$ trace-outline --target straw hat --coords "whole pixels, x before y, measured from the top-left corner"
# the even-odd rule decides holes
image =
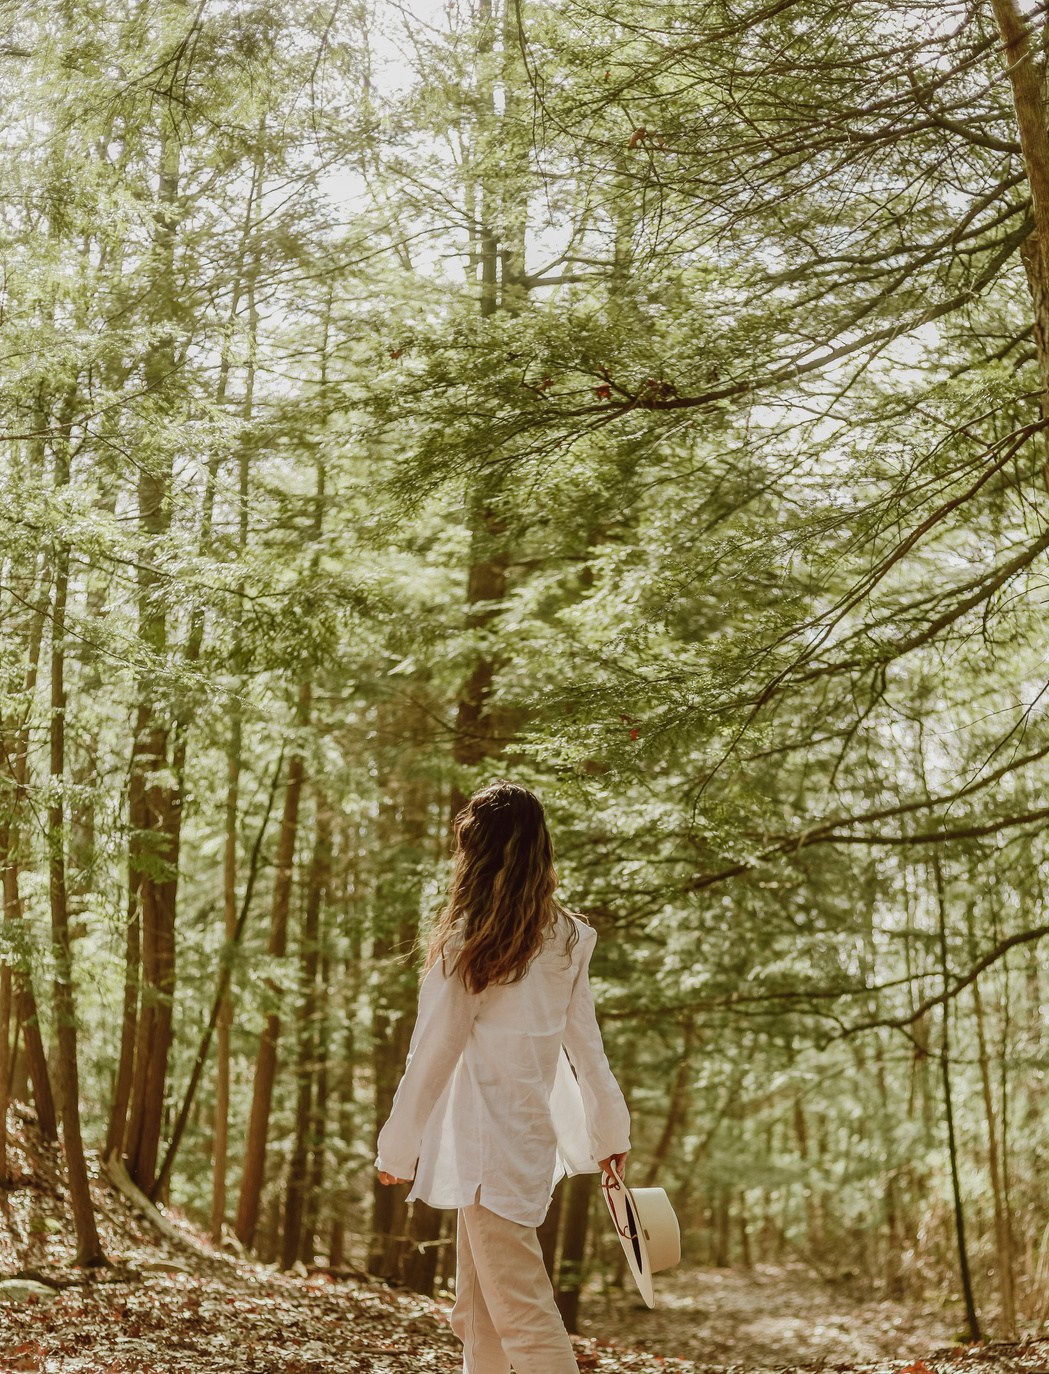
[[[612,1178],[602,1176],[602,1190],[631,1272],[643,1299],[650,1308],[655,1305],[653,1275],[676,1265],[680,1259],[680,1232],[677,1219],[665,1190],[657,1187],[630,1190],[612,1165]]]

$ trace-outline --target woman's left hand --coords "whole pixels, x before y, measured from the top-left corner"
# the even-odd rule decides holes
[[[380,1171],[378,1175],[380,1183],[386,1186],[397,1185],[395,1184],[406,1183],[410,1180],[398,1178],[386,1172]]]
[[[621,1178],[623,1177],[625,1162],[627,1157],[626,1152],[621,1152],[613,1155],[603,1160],[599,1161],[599,1166],[605,1176],[612,1180],[613,1176],[612,1169],[614,1165],[616,1174]]]

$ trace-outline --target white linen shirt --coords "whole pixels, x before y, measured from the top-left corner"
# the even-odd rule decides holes
[[[469,992],[455,969],[452,955],[432,966],[421,985],[418,1014],[405,1069],[388,1119],[378,1136],[378,1169],[415,1182],[408,1200],[419,1199],[437,1208],[459,1208],[477,1202],[506,1219],[528,1226],[539,1226],[547,1212],[554,1184],[564,1174],[598,1171],[598,1160],[629,1149],[629,1113],[603,1049],[587,972],[597,937],[592,928],[573,917],[560,917],[523,979],[514,984],[493,984],[480,993]],[[565,953],[570,919],[579,936],[569,955]]]

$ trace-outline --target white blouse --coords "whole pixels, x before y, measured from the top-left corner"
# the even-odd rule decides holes
[[[603,1050],[587,973],[597,936],[591,927],[574,918],[560,918],[521,982],[491,985],[479,994],[469,992],[454,969],[454,957],[436,963],[422,982],[417,1020],[406,1065],[389,1118],[379,1134],[377,1168],[400,1178],[415,1178],[409,1200],[420,1199],[437,1208],[457,1208],[478,1202],[503,1218],[537,1227],[546,1215],[555,1183],[562,1175],[598,1171],[598,1160],[629,1149],[629,1112]],[[568,919],[574,923],[579,939],[566,955]]]

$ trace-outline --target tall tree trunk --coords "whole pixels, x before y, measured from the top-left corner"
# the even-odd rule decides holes
[[[467,201],[480,210],[471,229],[471,276],[480,267],[478,305],[481,319],[491,318],[499,308],[499,266],[503,267],[503,305],[513,311],[520,307],[527,281],[524,252],[527,203],[513,177],[493,176],[489,167],[483,167],[480,175],[467,169]],[[477,34],[477,141],[482,159],[496,145],[504,151],[496,108],[495,81],[501,79],[508,115],[524,75],[518,55],[518,35],[507,6],[498,24],[492,0],[479,0]],[[472,533],[466,595],[468,628],[483,628],[499,613],[492,604],[506,597],[509,557],[505,545],[505,524],[496,508],[497,487],[467,493]],[[451,753],[455,763],[467,769],[502,753],[504,740],[519,725],[520,714],[488,709],[498,661],[492,652],[482,650],[458,692]],[[454,820],[468,798],[457,782],[450,797],[450,821]],[[503,52],[498,71],[493,60],[496,36],[502,38]]]
[[[727,1188],[723,1187],[719,1190],[716,1211],[716,1247],[714,1263],[717,1268],[730,1268],[730,1249],[731,1195]]]
[[[417,937],[423,878],[429,863],[427,840],[429,786],[423,779],[391,773],[386,779],[377,835],[380,850],[386,855],[385,872],[375,891],[376,929],[373,948],[376,965],[382,970],[381,981],[375,989],[372,1015],[375,1098],[375,1138],[389,1114],[408,1051],[418,996],[418,981],[412,954]],[[375,1178],[373,1185],[373,1234],[368,1261],[369,1273],[400,1280],[406,1252],[404,1239],[408,1231],[407,1189],[383,1187]],[[425,736],[426,724],[423,710],[414,707],[409,713],[392,715],[389,722],[390,733],[412,749]]]
[[[232,994],[228,990],[219,1013],[218,1028],[211,1234],[214,1240],[219,1241],[226,1210],[230,1069],[230,1035],[233,1013]],[[231,708],[231,724],[227,758],[228,775],[224,867],[224,925],[227,944],[232,940],[236,926],[236,831],[243,730],[241,701],[242,681],[235,686]],[[243,435],[238,456],[238,545],[242,558],[247,547],[249,523],[248,516],[250,449]],[[256,263],[249,282],[249,351],[242,416],[246,424],[250,422],[253,402],[257,316],[254,288],[258,267],[256,253]],[[240,619],[242,599],[238,596],[233,660],[239,670],[242,654]],[[224,399],[229,367],[229,353],[227,344],[219,390],[220,403]],[[249,205],[241,262],[242,267],[252,212]],[[238,298],[235,290],[230,319],[230,330],[236,313]],[[257,161],[256,192],[261,179]]]
[[[740,1262],[742,1268],[749,1270],[753,1267],[747,1211],[747,1199],[746,1190],[741,1189],[739,1193],[739,1213],[738,1217],[740,1245]]]
[[[394,1095],[407,1054],[412,1030],[410,1004],[412,990],[397,986],[405,980],[395,977],[401,970],[394,970],[385,990],[379,993],[380,1005],[373,1012],[373,1061],[375,1085],[375,1137],[389,1115]],[[373,1181],[372,1234],[367,1265],[370,1274],[399,1280],[407,1223],[407,1185],[382,1186],[376,1177]],[[374,954],[379,967],[392,963],[396,946],[388,940],[375,939]],[[415,939],[415,926],[407,923],[402,929],[401,952]]]
[[[977,1342],[982,1338],[976,1312],[967,1250],[963,1207],[958,1166],[957,1149],[949,1064],[949,1014],[950,1000],[944,1002],[942,1012],[941,1067],[948,1148],[954,1206],[955,1226],[961,1280],[970,1341]],[[946,892],[939,855],[935,854],[933,861],[938,913],[938,926],[940,966],[944,994],[950,987],[946,933]]]
[[[377,1189],[383,1185],[373,1185],[373,1210],[372,1229],[367,1266],[369,1274],[401,1282],[408,1216],[407,1196],[411,1186],[407,1183],[383,1187],[382,1194]]]
[[[972,1342],[979,1342],[981,1338],[979,1323],[976,1313],[966,1242],[964,1216],[959,1177],[956,1138],[949,1067],[948,1004],[945,1004],[942,1046],[941,1051],[941,1068],[954,1208],[956,1236],[969,1337]]]
[[[483,179],[480,191],[480,221],[477,230],[479,244],[480,284],[479,306],[482,318],[490,317],[498,309],[498,238],[496,229],[498,202],[498,190]],[[494,51],[496,31],[492,0],[480,0],[478,11],[479,31],[477,48],[479,59],[476,70],[479,136],[484,142],[494,136],[495,108],[494,79],[495,73],[491,63],[491,55]]]
[[[972,986],[982,1090],[986,1121],[989,1171],[991,1180],[996,1244],[996,1269],[1001,1306],[1001,1315],[1004,1334],[1009,1337],[1013,1335],[1016,1324],[1012,1242],[1008,1220],[998,1141],[998,1118],[993,1098],[982,1001],[978,978]]]
[[[904,1296],[904,1289],[901,1258],[905,1249],[903,1228],[900,1221],[900,1210],[897,1194],[897,1169],[890,1167],[886,1172],[886,1179],[883,1191],[887,1234],[887,1245],[885,1271],[886,1292],[891,1299],[898,1300]],[[880,1102],[879,1123],[883,1155],[890,1166],[894,1165],[895,1117],[889,1095],[882,1041],[879,1036],[875,1043],[876,1078]]]
[[[302,1239],[300,1246],[300,1258],[305,1263],[312,1262],[315,1252],[325,1167],[329,1089],[330,1011],[330,960],[325,950],[326,923],[322,912],[320,939],[322,954],[317,1000],[316,1082],[310,1132],[310,1146],[311,1154]]]
[[[1003,987],[999,1003],[1001,1027],[1001,1038],[998,1051],[999,1067],[1000,1139],[1000,1156],[1005,1232],[1011,1258],[1015,1261],[1015,1231],[1012,1197],[1012,1186],[1010,1118],[1011,1098],[1009,1079],[1011,1002],[1010,971],[1008,961],[1003,961],[1002,969]],[[1028,967],[1034,971],[1035,981],[1034,1007],[1038,1008],[1037,981],[1037,968],[1030,950]],[[1012,1276],[1015,1309],[1015,1269]]]
[[[51,671],[50,769],[51,797],[48,836],[51,921],[54,949],[55,972],[53,990],[58,1069],[58,1093],[71,1208],[77,1237],[76,1264],[82,1267],[104,1265],[92,1204],[80,1125],[76,1027],[66,878],[64,794],[66,693],[64,683],[65,629],[69,555],[68,545],[59,548],[56,562]],[[68,481],[68,466],[58,474],[62,486]]]
[[[44,1141],[57,1141],[57,1120],[46,1054],[43,1045],[28,953],[23,951],[12,969],[13,999],[21,1031],[29,1079],[37,1112],[38,1127]],[[4,869],[4,898],[5,920],[17,923],[12,943],[22,943],[22,908],[19,890],[17,862],[9,860]]]
[[[141,921],[141,990],[133,1054],[130,1114],[124,1145],[129,1175],[148,1194],[153,1185],[161,1132],[172,1021],[175,972],[175,922],[181,818],[181,789],[176,766],[173,781],[168,781],[169,724],[157,711],[150,677],[140,679],[129,791],[129,821],[132,827],[129,863],[135,871],[129,883],[129,908],[136,887]],[[172,292],[180,167],[180,136],[169,123],[162,132],[155,237],[157,323],[170,326],[178,312]],[[166,450],[155,463],[140,462],[137,497],[140,531],[149,545],[170,529],[171,453]],[[159,596],[158,578],[146,559],[138,566],[139,634],[145,646],[159,658],[167,653],[167,617]],[[153,393],[162,398],[175,368],[175,337],[171,332],[160,335],[146,358],[144,372]],[[138,806],[141,827],[135,827],[131,814],[133,804]]]
[[[162,1195],[167,1187],[174,1161],[189,1118],[206,1061],[212,1035],[218,1023],[222,1008],[228,997],[234,957],[243,935],[250,910],[262,844],[266,833],[283,765],[283,753],[276,767],[265,810],[251,855],[243,900],[233,931],[232,941],[224,948],[221,959],[221,970],[209,1020],[202,1037],[181,1108],[176,1118],[168,1148],[160,1171],[150,1195],[151,1200]]]
[[[528,75],[523,62],[519,12],[511,0],[503,5],[502,24],[501,82],[504,102],[501,145],[504,154],[500,190],[500,224],[502,239],[499,251],[500,271],[500,308],[512,315],[517,315],[525,302],[527,290],[526,249],[528,221],[528,201],[527,180],[530,167],[530,150],[519,134],[525,123],[521,118],[525,101],[532,97]]]
[[[675,1133],[686,1122],[690,1097],[693,1071],[692,1056],[694,1041],[694,1019],[690,1016],[685,1018],[682,1029],[682,1051],[671,1089],[667,1115],[662,1133],[653,1153],[643,1186],[650,1187],[655,1184],[660,1170],[668,1157]]]
[[[407,1230],[408,1244],[397,1243],[401,1277],[406,1286],[425,1296],[433,1296],[441,1248],[438,1243],[441,1237],[445,1213],[417,1200],[412,1204],[410,1217],[401,1217],[397,1231]],[[405,788],[403,814],[403,829],[407,862],[414,866],[417,880],[410,885],[417,902],[419,895],[419,876],[422,870],[422,853],[427,835],[426,816],[427,791],[419,782],[412,782]],[[409,1029],[412,1017],[407,1012],[402,1019],[402,1029]],[[388,1254],[387,1263],[391,1270],[397,1262]]]
[[[121,1151],[131,1160],[137,1157],[142,1130],[146,1083],[155,1030],[156,939],[155,918],[147,914],[147,905],[152,906],[152,894],[148,876],[150,853],[146,771],[161,766],[156,757],[150,757],[149,738],[151,707],[140,701],[136,714],[136,726],[128,785],[129,843],[129,881],[125,984],[125,1016],[127,1012],[134,969],[139,972],[139,985],[134,988],[135,1017],[129,1046],[121,1045],[121,1070],[126,1060],[130,1067],[126,1121]],[[115,1128],[119,1102],[115,1099],[113,1128]],[[118,1100],[122,1086],[118,1072],[117,1095]]]
[[[259,1044],[235,1231],[242,1244],[250,1248],[254,1241],[265,1174],[266,1147],[281,1025],[279,1010],[269,1011]],[[296,752],[289,761],[280,838],[276,857],[268,952],[272,958],[283,959],[286,953],[287,932],[300,801],[304,775],[304,759]],[[304,683],[299,693],[299,724],[305,724],[309,707],[309,687]],[[281,988],[270,982],[270,994],[278,1006]]]
[[[561,1178],[554,1188],[549,1209],[544,1220],[536,1230],[541,1249],[546,1270],[551,1280],[555,1280],[556,1261],[563,1199],[567,1180]]]
[[[149,844],[142,854],[143,868],[140,874],[142,957],[142,994],[135,1043],[135,1062],[126,1147],[128,1173],[146,1194],[152,1191],[161,1134],[173,1011],[175,972],[175,911],[180,831],[181,805],[178,786],[165,782],[144,783],[144,805]],[[149,776],[156,778],[164,767],[167,750],[167,729],[153,718],[145,752]]]
[[[335,869],[335,903],[341,914],[338,927],[347,931],[348,941],[342,973],[339,1024],[342,1032],[336,1061],[338,1068],[335,1083],[335,1137],[332,1142],[334,1187],[331,1199],[332,1219],[328,1262],[335,1268],[342,1264],[345,1252],[345,1221],[349,1200],[346,1183],[353,1144],[359,1137],[358,1106],[355,1083],[359,1051],[354,1025],[354,1010],[359,1001],[362,983],[363,914],[360,901],[360,844],[358,828],[341,812],[339,818],[338,864]]]
[[[556,1301],[567,1331],[577,1333],[580,1294],[585,1275],[584,1267],[595,1175],[587,1173],[577,1175],[570,1180],[561,1251]]]
[[[492,621],[498,610],[490,604],[501,600],[506,596],[508,555],[500,542],[506,528],[492,508],[486,506],[476,511],[471,544],[471,560],[467,584],[468,628],[482,628]],[[461,687],[458,697],[452,747],[453,760],[462,767],[472,768],[488,756],[502,752],[503,740],[499,737],[497,724],[487,710],[497,664],[491,654],[483,653],[478,658],[472,671]],[[459,791],[452,803],[453,819],[467,798]]]
[[[248,355],[241,415],[246,427],[252,421],[257,323],[255,288],[260,267],[259,253],[255,252],[248,267],[251,239],[263,172],[262,146],[263,118],[244,219],[220,364],[216,399],[219,406],[225,405],[232,362],[232,339],[246,280],[248,296]],[[227,991],[220,1008],[217,1026],[215,1110],[212,1194],[210,1230],[213,1241],[220,1243],[226,1210],[230,1093],[230,1035],[233,1011],[231,994]],[[227,946],[233,941],[237,923],[236,878],[236,830],[242,745],[242,714],[239,685],[232,695],[230,737],[227,753],[227,795],[224,864],[224,933]],[[248,492],[250,448],[245,431],[241,437],[238,453],[239,502],[238,547],[243,557],[248,538]],[[239,666],[241,655],[240,609],[243,583],[237,601],[233,662]],[[210,490],[213,494],[218,465],[209,471]],[[210,538],[211,502],[204,503]]]
[[[1014,0],[991,0],[991,5],[1004,48],[1004,59],[1012,91],[1022,152],[1029,182],[1034,232],[1020,249],[1033,306],[1035,350],[1042,381],[1042,416],[1049,421],[1049,135],[1041,72],[1029,46],[1029,29]],[[1043,433],[1046,455],[1044,481],[1049,489],[1049,431],[1048,427]]]
[[[210,1232],[216,1244],[221,1241],[226,1208],[230,1090],[230,1034],[232,1023],[232,1000],[228,990],[222,999],[217,1022],[217,1049],[213,1159],[213,1184]],[[236,933],[237,919],[236,880],[237,820],[242,728],[239,701],[233,703],[227,762],[228,783],[227,790],[223,879],[224,905],[224,935],[227,948],[232,945]]]
[[[522,713],[503,709],[493,711],[488,707],[499,661],[492,652],[485,650],[478,654],[471,672],[459,688],[451,748],[452,760],[463,769],[475,769],[485,758],[498,757],[503,751],[506,740],[519,726]],[[509,557],[503,543],[505,525],[492,507],[480,502],[475,505],[471,538],[471,558],[467,582],[467,628],[480,630],[491,623],[499,613],[495,604],[506,596]],[[457,781],[450,790],[449,829],[469,799]]]
[[[10,966],[0,962],[0,1188],[5,1188],[9,1181],[7,1122],[9,1085],[11,1074],[10,1026],[12,998],[12,978]]]
[[[296,1075],[297,1083],[295,1134],[288,1179],[282,1250],[282,1267],[287,1271],[299,1259],[308,1174],[310,1138],[313,1110],[316,1001],[321,907],[326,898],[331,876],[332,844],[331,814],[324,796],[318,791],[315,846],[309,872],[300,946],[300,994]]]
[[[171,1046],[175,982],[175,924],[181,812],[180,783],[159,785],[149,789],[147,799],[154,821],[153,831],[161,841],[156,850],[162,866],[159,878],[147,877],[147,899],[144,905],[144,928],[148,931],[152,921],[154,950],[153,1011],[153,1040],[147,1063],[141,1113],[141,1130],[137,1140],[137,1151],[129,1160],[129,1171],[133,1179],[148,1193],[152,1190],[162,1129],[168,1061]],[[177,765],[173,770],[177,780],[183,770]]]
[[[403,1281],[407,1287],[424,1296],[433,1297],[438,1262],[440,1255],[440,1242],[444,1212],[418,1200],[412,1204],[412,1211],[407,1235],[415,1247],[409,1249],[403,1263]]]
[[[25,707],[22,719],[5,743],[11,775],[10,810],[0,830],[0,864],[2,868],[5,944],[16,951],[11,973],[13,1000],[18,1024],[21,1028],[29,1078],[37,1111],[39,1131],[45,1141],[57,1140],[57,1123],[51,1082],[41,1034],[29,952],[24,946],[25,932],[19,884],[19,821],[27,796],[28,777],[29,723],[37,681],[43,627],[49,603],[49,576],[46,565],[30,626],[28,656],[24,685]]]
[[[118,1068],[105,1145],[105,1157],[123,1153],[135,1063],[135,1045],[138,1021],[139,986],[141,974],[141,922],[140,915],[141,859],[140,836],[146,826],[144,781],[134,759],[140,736],[136,731],[128,789],[128,821],[130,833],[128,867],[128,890],[125,931],[125,974],[120,1046]]]

